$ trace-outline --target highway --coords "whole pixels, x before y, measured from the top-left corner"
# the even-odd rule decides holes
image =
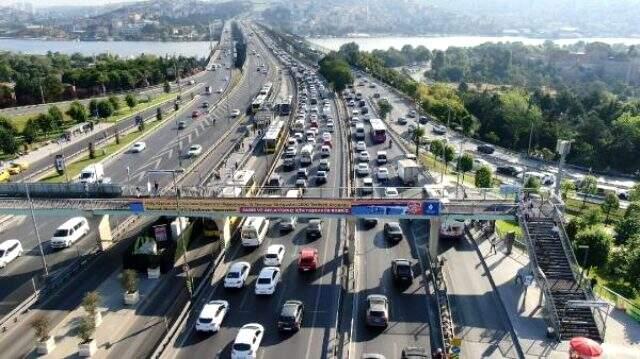
[[[355,292],[355,312],[353,326],[352,344],[349,350],[352,357],[358,358],[365,353],[378,353],[390,358],[397,358],[404,347],[415,346],[425,348],[430,353],[432,345],[431,315],[435,315],[436,308],[432,307],[432,299],[428,292],[426,259],[428,238],[428,230],[424,221],[400,222],[405,236],[397,245],[384,239],[383,224],[394,220],[379,220],[376,226],[369,229],[361,222],[356,223]],[[370,159],[369,164],[375,187],[373,197],[384,197],[384,187],[397,187],[402,194],[401,182],[397,175],[397,161],[406,156],[396,142],[389,148],[388,141],[376,144],[371,140],[369,123],[365,120],[365,140]],[[383,330],[367,327],[365,323],[366,297],[370,294],[383,294],[389,298],[389,326]],[[391,271],[391,260],[398,258],[411,260],[414,277],[412,284],[401,286],[394,283]],[[377,151],[387,151],[388,161],[386,165],[378,165],[376,161]],[[376,173],[379,167],[386,167],[389,171],[389,179],[381,181],[377,179]],[[361,187],[362,177],[357,176],[354,186]],[[371,106],[367,105],[371,118],[376,117]],[[355,138],[352,138],[353,155],[355,159]],[[356,107],[347,109],[353,111]],[[362,119],[362,115],[357,116]]]
[[[214,127],[204,119],[191,119],[191,111],[196,109],[201,110],[202,101],[209,101],[212,105],[225,94],[217,94],[215,90],[211,96],[199,95],[191,105],[182,109],[179,120],[186,120],[188,125],[184,135],[177,142],[175,121],[169,121],[154,131],[144,139],[147,145],[146,150],[137,154],[124,152],[105,163],[105,173],[116,183],[128,183],[127,165],[130,169],[132,184],[146,187],[145,171],[153,169],[174,169],[178,167],[179,148],[184,149],[190,139],[194,143],[199,143],[206,149],[235,123],[221,116]],[[32,277],[38,282],[37,277],[41,274],[42,264],[32,221],[28,218],[22,217],[2,232],[0,240],[16,238],[21,240],[25,252],[23,257],[15,261],[0,272],[0,315],[6,314],[16,305],[33,292]],[[62,269],[76,258],[84,255],[96,246],[96,232],[92,231],[70,248],[54,251],[48,246],[48,241],[55,228],[64,222],[68,218],[50,217],[41,217],[36,219],[40,236],[42,240],[50,272]],[[241,105],[243,100],[245,104],[255,88],[253,84],[261,79],[259,74],[252,73],[247,75],[232,93],[231,105]],[[230,72],[223,67],[215,71],[207,72],[201,79],[204,83],[209,84],[215,89],[225,87],[231,77]],[[151,179],[165,185],[171,181],[170,175]],[[230,53],[222,55],[222,62],[228,64],[232,61]],[[90,218],[90,226],[95,229],[99,218]],[[123,218],[111,219],[112,227]],[[213,115],[219,115],[222,110],[218,107]],[[183,166],[187,165],[191,160],[185,159]]]
[[[259,356],[265,358],[326,358],[328,346],[333,337],[338,309],[338,298],[340,290],[336,270],[341,265],[339,220],[334,219],[322,221],[323,237],[315,240],[307,239],[305,233],[307,221],[300,219],[294,231],[280,234],[277,218],[271,222],[268,234],[260,247],[252,251],[244,250],[237,241],[231,248],[228,255],[216,271],[210,285],[198,303],[202,303],[212,299],[223,299],[229,301],[231,308],[219,332],[212,335],[204,335],[194,332],[194,321],[201,307],[193,309],[189,320],[178,336],[173,346],[165,353],[165,357],[178,358],[194,358],[215,356],[228,357],[231,345],[240,326],[252,322],[261,323],[266,329]],[[272,244],[283,244],[286,249],[285,259],[280,267],[283,274],[282,280],[273,296],[257,297],[254,293],[255,278],[262,267],[262,257],[267,247]],[[303,300],[305,311],[301,331],[289,335],[278,333],[276,323],[281,305],[288,299]],[[235,291],[225,290],[221,282],[230,264],[239,260],[251,262],[252,268],[245,288]],[[342,144],[342,134],[339,127],[333,134],[333,151],[329,158],[332,164],[327,183],[322,186],[328,188],[340,186],[343,180],[342,169],[343,163],[337,150]],[[317,248],[319,255],[319,267],[314,273],[299,273],[297,266],[298,251],[303,247]],[[275,170],[284,180],[283,187],[294,187],[297,172],[283,169],[281,158]],[[313,164],[309,168],[309,187],[312,187],[320,156],[316,153]],[[263,174],[263,167],[270,161],[260,160],[251,169]],[[320,120],[320,134],[326,129],[324,120]],[[337,108],[332,104],[332,113],[336,122]]]

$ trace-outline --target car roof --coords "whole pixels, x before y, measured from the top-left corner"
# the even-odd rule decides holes
[[[385,305],[388,301],[387,297],[383,295],[373,294],[367,296],[367,300],[370,304],[370,308],[376,310],[383,310],[385,309]]]
[[[302,257],[306,257],[315,255],[317,253],[317,249],[313,248],[304,248],[300,250],[300,254]]]
[[[74,217],[68,220],[58,227],[60,229],[67,229],[71,227],[77,223],[79,221],[86,220],[85,217],[84,217],[78,216],[80,217]]]
[[[219,300],[213,300],[204,305],[204,306],[200,314],[201,319],[202,318],[212,318],[220,307],[224,305],[228,307],[228,302]]]
[[[298,308],[298,307],[302,305],[302,302],[294,300],[290,300],[284,303],[280,314],[283,316],[293,316],[296,312]]]
[[[241,267],[248,266],[246,267],[250,267],[250,265],[248,262],[242,261],[240,262],[236,262],[232,264],[229,270],[230,272],[233,271],[239,271]]]
[[[394,259],[391,261],[397,264],[395,265],[406,265],[411,266],[411,262],[409,260],[401,258],[396,258],[398,259]]]
[[[235,339],[235,343],[240,343],[253,344],[253,340],[255,331],[260,330],[264,331],[264,327],[257,323],[249,323],[241,327]]]
[[[258,276],[260,278],[271,278],[273,274],[273,272],[277,272],[281,271],[277,268],[273,267],[264,267],[266,268],[262,268]]]
[[[0,249],[6,249],[12,246],[16,243],[19,243],[19,240],[15,239],[10,239],[5,241],[1,243],[0,244]]]
[[[284,245],[278,244],[271,244],[267,249],[267,253],[278,253],[281,248],[284,248]]]

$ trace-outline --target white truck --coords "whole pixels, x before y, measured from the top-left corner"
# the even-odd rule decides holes
[[[104,176],[104,169],[103,164],[97,163],[95,164],[89,165],[82,170],[79,176],[78,181],[80,183],[92,184],[101,183],[109,183],[111,179]]]
[[[418,176],[420,171],[420,167],[414,160],[410,159],[402,159],[398,161],[398,176],[402,181],[404,185],[415,185],[418,181]]]

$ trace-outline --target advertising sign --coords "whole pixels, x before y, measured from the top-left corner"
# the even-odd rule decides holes
[[[427,201],[423,202],[422,210],[425,216],[426,215],[432,216],[436,216],[440,215],[440,202],[438,201]]]
[[[162,224],[164,225],[159,225],[153,226],[155,238],[157,242],[162,242],[167,240],[167,234],[166,225]]]

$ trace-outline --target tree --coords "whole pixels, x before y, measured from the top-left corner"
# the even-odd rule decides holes
[[[125,100],[127,104],[128,107],[132,109],[136,106],[138,102],[136,97],[135,96],[131,94],[127,94],[125,98]]]
[[[126,293],[131,294],[136,292],[137,291],[138,283],[137,273],[133,270],[129,269],[123,271],[121,280],[121,284]]]
[[[604,223],[604,215],[602,211],[599,207],[593,207],[582,213],[581,212],[580,218],[582,222],[583,227],[588,227]]]
[[[630,203],[625,211],[624,216],[625,218],[631,216],[639,216],[640,214],[640,201],[635,201]]]
[[[560,185],[561,191],[561,195],[563,200],[566,200],[570,191],[575,191],[576,187],[574,182],[571,180],[563,180]]]
[[[29,144],[33,143],[36,140],[37,136],[37,124],[35,123],[33,119],[29,119],[26,124],[22,132],[22,135],[25,142]]]
[[[0,116],[0,128],[2,128],[9,132],[10,133],[15,135],[17,132],[14,126],[13,125],[7,118]]]
[[[473,168],[473,158],[470,154],[466,153],[464,153],[459,159],[458,165],[458,169],[462,174],[462,180],[463,184],[464,182],[465,173],[472,170]]]
[[[92,316],[85,316],[80,319],[78,326],[78,336],[82,339],[82,343],[87,343],[92,340],[95,333],[96,327],[95,318]]]
[[[46,138],[50,132],[54,130],[55,129],[54,124],[51,118],[48,114],[44,113],[40,113],[36,118],[35,121],[37,124],[39,128],[43,133],[45,137]]]
[[[115,96],[110,96],[108,99],[108,100],[111,104],[114,110],[114,111],[118,111],[120,108],[121,103],[119,98]]]
[[[86,293],[82,301],[82,306],[89,315],[94,316],[96,315],[98,307],[101,302],[101,298],[100,294],[96,291],[93,291]]]
[[[90,116],[92,116],[99,117],[99,113],[98,106],[99,103],[98,100],[92,99],[89,103],[89,108]]]
[[[319,63],[320,67],[319,71],[328,81],[336,91],[341,91],[345,89],[347,85],[353,83],[353,77],[349,65],[341,56],[334,52],[332,52],[325,56]]]
[[[640,183],[636,183],[629,192],[629,200],[632,201],[640,201]]]
[[[63,114],[60,109],[56,106],[55,105],[48,108],[48,114],[55,127],[59,128],[63,126],[64,122],[64,118]]]
[[[476,171],[475,178],[475,186],[478,188],[491,188],[492,186],[492,179],[493,175],[491,169],[487,166],[482,166]]]
[[[611,236],[602,225],[596,225],[579,232],[576,236],[576,245],[585,245],[589,246],[589,254],[587,260],[587,267],[595,266],[599,268],[603,268],[607,265],[612,246],[613,246],[613,239]]]
[[[601,207],[606,216],[605,219],[605,223],[609,223],[609,217],[612,210],[618,210],[619,206],[620,206],[620,202],[616,194],[612,193],[607,193],[603,202],[601,205]]]
[[[114,111],[114,110],[113,106],[111,102],[107,100],[100,100],[98,104],[98,113],[99,117],[103,118],[107,118],[113,115]]]
[[[445,172],[447,171],[448,167],[448,163],[450,163],[455,157],[455,148],[451,145],[445,145],[443,151],[443,159],[445,163]]]
[[[524,184],[524,188],[528,191],[532,193],[538,193],[541,186],[541,182],[540,179],[534,176],[528,176],[526,183]]]
[[[380,116],[383,120],[386,119],[387,115],[392,111],[393,107],[390,102],[386,99],[382,99],[378,101],[379,112]]]
[[[51,327],[49,319],[43,314],[38,314],[30,323],[31,326],[35,331],[36,336],[40,342],[44,342],[48,340],[50,336],[50,331]]]
[[[169,83],[170,82],[165,81],[163,85],[163,89],[165,93],[170,93],[171,91],[171,87]]]
[[[586,205],[586,201],[589,195],[593,195],[597,193],[597,179],[593,176],[590,175],[583,178],[579,186],[579,190],[583,197],[583,201],[581,211]]]
[[[18,150],[18,144],[14,135],[8,131],[4,128],[0,127],[0,149],[6,154],[15,154]]]
[[[629,242],[630,239],[636,236],[640,235],[640,216],[635,215],[622,218],[616,223],[615,228],[615,241],[617,245],[624,245]]]
[[[412,135],[412,142],[414,143],[415,147],[415,154],[416,158],[418,158],[420,145],[422,144],[422,140],[424,135],[425,135],[425,128],[421,126],[417,126],[411,135]]]
[[[70,105],[66,113],[77,123],[82,123],[87,121],[89,117],[89,114],[86,107],[77,101],[73,101]]]

